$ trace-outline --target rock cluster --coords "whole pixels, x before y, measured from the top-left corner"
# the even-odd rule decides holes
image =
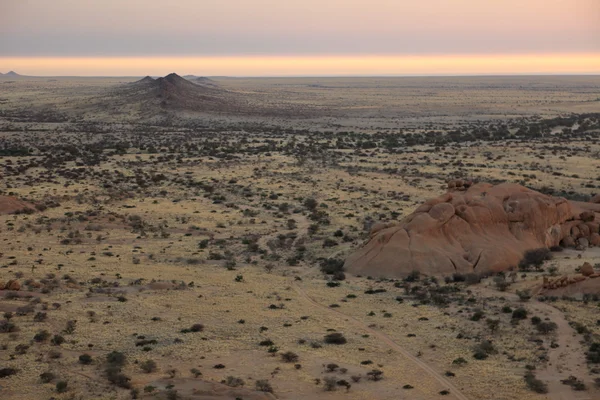
[[[516,267],[526,251],[562,245],[582,248],[600,245],[600,204],[569,201],[563,198],[546,195],[519,185],[507,183],[496,185],[459,180],[448,182],[448,192],[441,196],[427,201],[398,223],[377,224],[373,226],[369,240],[346,259],[345,266],[350,273],[374,276],[403,277],[416,270],[426,274],[444,274],[478,272],[498,272]]]
[[[542,291],[546,291],[570,287],[576,287],[578,283],[583,283],[584,287],[591,280],[600,277],[600,272],[596,272],[592,266],[592,265],[586,262],[580,268],[580,274],[576,275],[564,275],[556,278],[546,277],[543,278]],[[599,278],[594,286],[600,291],[600,279]],[[588,286],[586,289],[590,289]]]
[[[16,280],[10,280],[7,282],[0,281],[0,290],[19,291],[21,288],[21,284]]]
[[[573,284],[579,282],[583,281],[587,279],[587,277],[580,275],[573,275],[571,276],[565,275],[560,277],[552,278],[544,277],[543,285],[543,289],[556,289],[568,286]]]

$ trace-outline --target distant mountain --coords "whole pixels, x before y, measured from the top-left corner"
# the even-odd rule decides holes
[[[94,114],[100,110],[111,116],[123,116],[127,118],[150,118],[161,117],[165,115],[181,114],[186,117],[194,113],[209,113],[243,115],[282,116],[291,115],[315,115],[318,110],[310,105],[290,103],[284,100],[258,93],[248,91],[240,92],[223,88],[218,82],[206,77],[197,77],[192,80],[185,79],[174,72],[164,77],[154,78],[147,76],[137,81],[118,85],[111,88],[86,105],[89,113]]]
[[[217,82],[209,78],[205,77],[198,77],[192,80],[195,84],[204,85],[210,86],[217,87],[219,86]]]
[[[20,78],[25,77],[13,71],[11,71],[9,72],[4,74],[0,73],[0,78],[5,79],[9,79]]]
[[[155,81],[155,79],[149,76],[147,76],[139,80],[132,83],[130,84],[134,85],[139,84],[143,84],[150,83]]]
[[[217,85],[205,80],[195,83],[180,76],[174,72],[166,76],[155,79],[149,76],[134,82],[118,87],[113,93],[113,100],[118,103],[131,105],[136,104],[142,104],[145,112],[154,112],[153,107],[163,110],[182,111],[197,111],[240,112],[243,102],[239,101],[241,96],[218,87]]]

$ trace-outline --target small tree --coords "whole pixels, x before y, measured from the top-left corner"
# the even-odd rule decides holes
[[[273,388],[269,382],[268,380],[259,380],[255,381],[255,387],[257,391],[260,391],[269,393],[273,393]]]
[[[503,275],[498,275],[494,277],[494,282],[498,290],[503,292],[504,291],[510,286],[510,282],[507,281],[505,276]]]
[[[329,376],[324,378],[324,390],[327,391],[335,391],[336,389],[337,381],[335,377],[334,377]]]
[[[228,376],[225,381],[225,384],[231,387],[235,387],[244,386],[245,384],[244,380],[240,378],[232,376]]]
[[[530,290],[526,289],[524,290],[517,290],[516,293],[521,301],[524,302],[528,301],[531,299],[531,295]]]
[[[489,329],[492,334],[496,332],[500,324],[500,320],[498,319],[489,319],[489,317],[486,321],[486,323]]]
[[[289,351],[284,353],[283,354],[282,352],[281,357],[284,362],[288,362],[290,363],[298,361],[299,357],[296,353]]]
[[[519,262],[519,268],[523,271],[527,271],[533,266],[536,270],[540,270],[545,260],[550,260],[552,257],[549,249],[545,248],[540,248],[525,252],[523,259]]]
[[[536,325],[537,330],[542,334],[548,334],[555,331],[557,328],[557,324],[553,322],[547,322],[543,321]]]
[[[326,368],[328,372],[333,372],[339,368],[339,365],[338,365],[334,363],[330,363],[326,365]]]
[[[157,365],[155,361],[153,360],[146,360],[140,364],[140,368],[146,373],[151,373],[156,371],[157,369]]]
[[[383,379],[383,371],[375,369],[365,374],[367,375],[367,379],[374,381],[378,381],[382,379]]]
[[[308,198],[306,199],[305,199],[303,204],[307,209],[312,211],[316,209],[318,205],[318,202],[313,198]]]
[[[548,388],[546,384],[542,381],[536,378],[535,374],[531,371],[527,371],[525,375],[524,376],[525,381],[529,389],[537,393],[542,394],[548,393]]]

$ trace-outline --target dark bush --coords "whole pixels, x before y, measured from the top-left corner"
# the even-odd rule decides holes
[[[334,280],[339,281],[345,280],[346,276],[345,276],[344,272],[340,271],[336,271],[335,273],[334,271],[333,278]]]
[[[347,339],[343,336],[343,334],[336,332],[325,335],[324,339],[325,343],[339,345],[347,343]]]
[[[418,270],[414,270],[403,280],[406,282],[414,282],[419,280],[420,278],[420,273]]]
[[[40,375],[40,379],[42,382],[43,383],[49,383],[53,381],[56,377],[53,373],[49,372],[45,372],[41,374]]]
[[[521,320],[526,319],[528,313],[526,309],[522,308],[516,308],[512,313],[512,319]]]
[[[328,258],[320,261],[321,271],[325,274],[332,275],[338,272],[343,272],[344,266],[344,260],[336,258]]]
[[[197,332],[201,332],[205,329],[204,328],[203,324],[195,324],[188,328],[183,329],[179,332],[184,333]]]
[[[557,328],[557,324],[553,322],[540,322],[540,323],[536,325],[537,331],[543,334],[548,334],[556,330]]]
[[[497,351],[494,345],[490,341],[486,340],[482,341],[482,342],[475,346],[474,351],[473,357],[479,360],[486,359],[490,354],[494,354],[498,352]]]
[[[530,371],[527,371],[524,376],[525,381],[529,389],[537,393],[542,394],[548,393],[548,389],[546,384],[542,381],[536,378],[534,373]]]
[[[367,379],[375,381],[379,381],[379,380],[383,379],[383,371],[375,369],[365,374],[367,375]]]
[[[55,336],[51,339],[51,343],[54,345],[58,346],[65,342],[65,338],[60,335],[53,335]]]
[[[140,368],[146,373],[151,373],[156,371],[157,369],[157,365],[155,361],[151,360],[147,360],[141,363],[140,364]]]
[[[39,343],[47,341],[50,337],[51,335],[47,330],[43,330],[35,334],[33,340]]]
[[[298,361],[299,357],[296,353],[289,351],[288,352],[282,353],[281,356],[282,360],[289,363]]]
[[[3,368],[1,369],[0,370],[0,378],[3,378],[8,377],[14,375],[18,372],[18,370],[14,368]]]
[[[111,365],[118,366],[120,367],[125,365],[126,361],[126,357],[123,353],[115,351],[113,351],[107,355],[106,358],[107,363]]]
[[[88,365],[92,363],[93,361],[92,356],[88,354],[84,354],[79,356],[79,363],[84,365]]]
[[[65,381],[58,381],[56,385],[56,391],[59,393],[63,393],[67,391],[68,387],[68,383]]]
[[[472,316],[471,316],[470,320],[473,321],[479,321],[485,315],[483,311],[481,310],[476,310]]]
[[[19,329],[16,325],[8,320],[0,320],[0,333],[8,333],[17,332]]]
[[[599,364],[600,362],[600,342],[595,342],[590,345],[590,346],[587,353],[586,354],[587,361],[590,363]]]
[[[245,384],[244,380],[240,378],[232,376],[228,376],[224,382],[227,386],[234,387],[244,386]]]
[[[540,248],[525,252],[523,259],[520,261],[519,266],[520,269],[526,271],[532,266],[538,269],[542,266],[544,261],[552,259],[552,256],[550,250],[546,248]]]
[[[255,383],[255,387],[257,391],[260,391],[269,393],[273,393],[273,389],[271,385],[268,380],[257,380]]]
[[[121,368],[115,365],[109,365],[105,370],[106,377],[109,382],[119,387],[127,389],[131,388],[130,382],[131,378],[130,378],[121,372]]]

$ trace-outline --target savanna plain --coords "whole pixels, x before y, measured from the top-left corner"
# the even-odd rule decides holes
[[[600,398],[600,278],[600,249],[578,233],[574,242],[527,254],[511,271],[474,270],[439,273],[417,269],[387,275],[376,269],[358,275],[345,268],[345,259],[363,246],[376,226],[399,224],[425,201],[446,193],[449,182],[515,183],[546,195],[587,203],[600,193],[600,76],[329,78],[243,78],[180,76],[174,73],[160,78],[43,78],[1,75],[0,81],[0,290],[0,399],[436,399],[551,400]],[[587,274],[586,286],[549,287],[547,282]]]

